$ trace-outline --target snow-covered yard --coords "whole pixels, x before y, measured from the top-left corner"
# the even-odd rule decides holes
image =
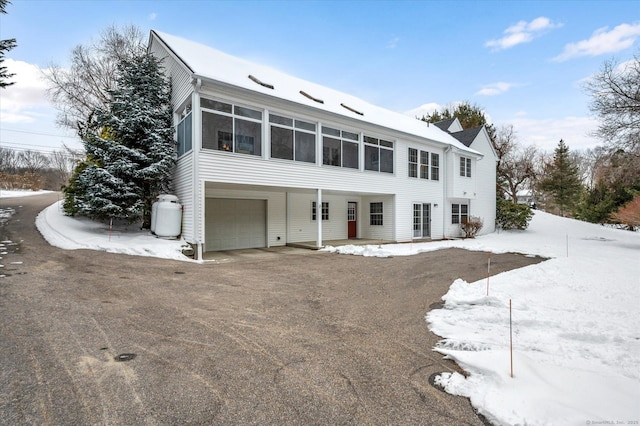
[[[456,361],[468,374],[467,378],[457,373],[440,375],[439,382],[448,392],[469,397],[474,407],[494,423],[538,425],[640,424],[640,234],[619,230],[559,217],[537,211],[527,231],[501,232],[472,239],[418,244],[327,248],[338,253],[378,256],[408,255],[449,247],[497,252],[517,252],[550,257],[548,261],[471,283],[460,280],[454,282],[444,297],[444,308],[429,312],[426,317],[430,330],[444,338],[435,350]],[[513,373],[511,378],[509,309],[512,303]]]
[[[36,226],[43,236],[51,245],[68,250],[87,249],[132,255],[155,257],[187,261],[191,260],[182,254],[182,250],[187,244],[182,240],[171,240],[157,238],[147,230],[141,230],[135,225],[117,225],[113,226],[109,223],[102,223],[79,217],[70,217],[63,214],[61,201],[50,206],[41,212],[36,219]]]
[[[548,257],[547,261],[471,283],[456,280],[444,297],[444,308],[430,311],[426,317],[429,329],[444,338],[435,350],[456,361],[468,373],[467,378],[457,373],[440,375],[439,382],[448,392],[469,397],[478,411],[497,424],[557,425],[612,424],[640,424],[640,234],[562,218],[537,211],[527,231],[500,232],[472,239],[415,244],[329,247],[324,250],[340,253],[380,257],[406,255],[452,247],[493,252],[517,252]],[[118,228],[110,233],[107,225],[64,216],[56,202],[37,217],[37,227],[51,244],[66,249],[84,248],[114,252],[186,260],[181,253],[183,242],[157,239],[146,232]],[[511,378],[510,345],[510,302],[512,306],[513,374]]]

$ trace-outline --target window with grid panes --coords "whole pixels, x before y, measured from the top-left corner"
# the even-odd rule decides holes
[[[383,226],[383,202],[371,202],[370,205],[370,225],[375,226]]]
[[[202,128],[202,149],[208,149],[253,155],[260,156],[262,152],[262,112],[258,110],[209,99],[201,98]]]
[[[408,148],[408,176],[411,177],[417,177],[418,175],[418,150],[413,148]]]

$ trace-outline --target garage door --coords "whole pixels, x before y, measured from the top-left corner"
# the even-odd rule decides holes
[[[205,206],[205,227],[206,251],[212,251],[266,247],[266,200],[228,199],[206,199]]]

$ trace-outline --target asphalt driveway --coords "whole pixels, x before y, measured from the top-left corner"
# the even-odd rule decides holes
[[[305,251],[284,251],[280,254],[206,265],[80,250],[67,252],[47,245],[34,226],[35,214],[58,199],[57,193],[27,198],[0,200],[0,208],[13,207],[17,213],[0,228],[0,238],[4,242],[0,283],[0,423],[5,424],[378,424],[483,424],[466,399],[442,393],[428,383],[432,373],[456,370],[456,366],[431,350],[439,338],[428,331],[424,317],[457,277],[475,281],[486,276],[486,254],[453,249],[406,257],[378,259]],[[540,261],[517,255],[492,255],[493,274]]]

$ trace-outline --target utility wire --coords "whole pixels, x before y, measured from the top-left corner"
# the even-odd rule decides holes
[[[46,136],[61,137],[66,138],[79,139],[78,135],[74,136],[56,135],[57,134],[46,133],[36,132],[21,130],[2,128],[0,128],[0,131],[9,131],[13,132],[30,134]]]

